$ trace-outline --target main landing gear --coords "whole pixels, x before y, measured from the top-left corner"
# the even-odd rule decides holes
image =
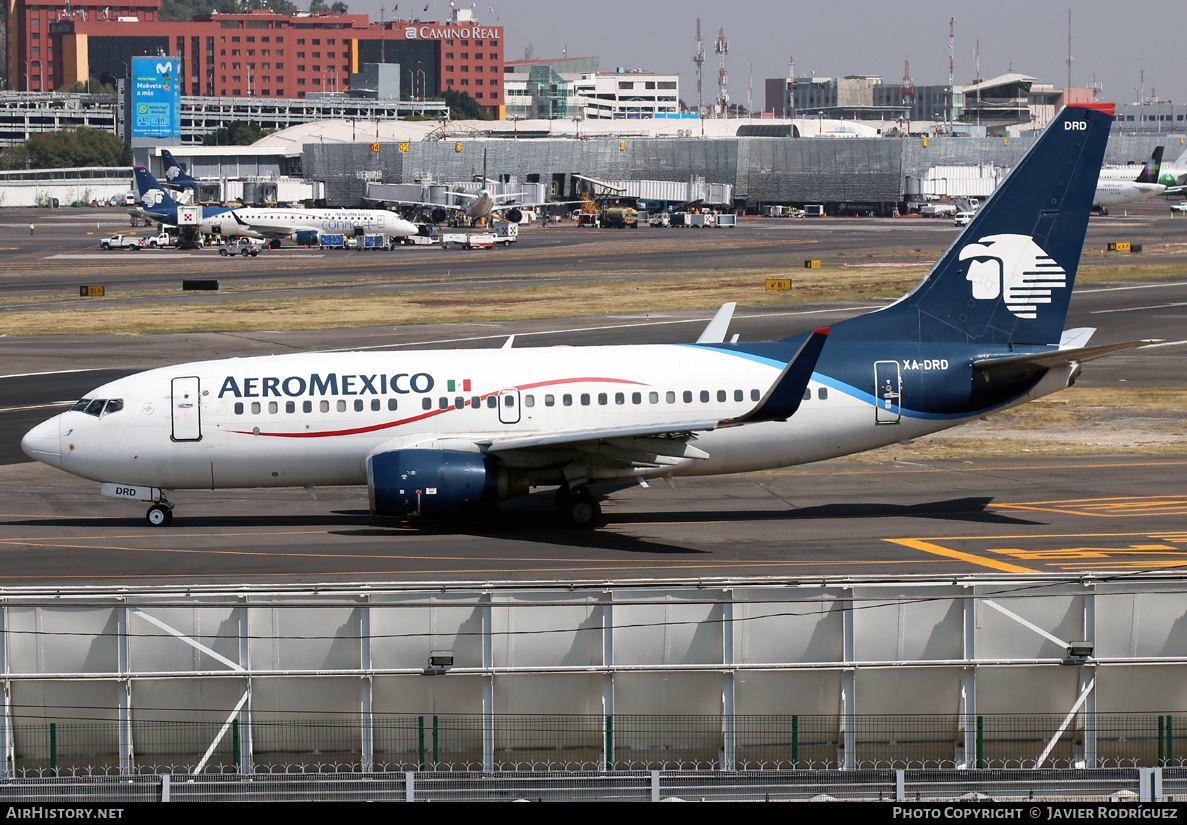
[[[601,509],[597,500],[584,484],[572,489],[563,485],[556,491],[555,504],[560,513],[572,526],[584,529],[591,529],[596,527],[601,518]]]
[[[158,527],[166,527],[171,523],[173,516],[173,505],[163,498],[161,500],[153,504],[148,510],[145,517],[149,526]]]

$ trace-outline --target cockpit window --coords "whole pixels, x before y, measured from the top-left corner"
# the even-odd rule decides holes
[[[98,417],[123,410],[123,399],[87,399],[85,398],[78,401],[72,408],[72,410],[81,412]]]

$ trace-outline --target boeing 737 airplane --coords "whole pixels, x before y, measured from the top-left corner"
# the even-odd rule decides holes
[[[150,502],[147,523],[164,526],[172,519],[172,492],[192,488],[367,485],[373,515],[447,518],[484,509],[540,486],[556,486],[556,504],[572,524],[592,527],[601,517],[592,485],[764,470],[843,456],[922,436],[1053,393],[1074,383],[1084,362],[1143,342],[1087,347],[1090,329],[1063,330],[1112,117],[1111,103],[1066,107],[919,284],[896,303],[826,328],[767,343],[727,343],[728,304],[694,344],[298,354],[209,361],[156,369],[107,383],[25,435],[21,446],[30,457],[99,483],[107,496]]]
[[[317,245],[320,234],[382,234],[388,237],[407,237],[418,233],[416,225],[387,210],[361,209],[328,209],[228,207],[202,207],[199,231],[203,234],[250,237],[269,240],[274,248],[280,246],[280,239],[290,239],[299,244]],[[143,205],[133,213],[167,225],[178,225],[178,208],[183,206],[167,194],[145,167],[138,166],[133,169]]]
[[[1146,199],[1166,192],[1167,186],[1159,182],[1159,173],[1164,147],[1158,146],[1135,179],[1131,172],[1118,170],[1102,170],[1098,183],[1092,207],[1099,209],[1102,215],[1108,215],[1108,207]]]

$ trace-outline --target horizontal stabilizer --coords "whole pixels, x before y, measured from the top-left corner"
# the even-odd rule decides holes
[[[1024,372],[1041,370],[1073,362],[1086,362],[1120,351],[1159,343],[1161,339],[1147,339],[1138,341],[1090,347],[1054,350],[1039,353],[1003,356],[994,356],[973,361],[974,368],[985,371]]]
[[[1060,349],[1069,349],[1086,346],[1092,335],[1096,332],[1096,328],[1084,327],[1068,329],[1063,331],[1059,345]]]

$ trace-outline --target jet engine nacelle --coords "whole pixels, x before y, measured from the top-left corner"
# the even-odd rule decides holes
[[[433,518],[460,513],[528,492],[528,483],[525,475],[509,471],[492,458],[477,452],[431,449],[401,449],[370,455],[366,461],[370,506],[372,515],[395,517],[418,516]]]
[[[433,222],[437,224],[444,223],[448,217],[447,212],[444,208],[436,207],[431,210],[430,216]]]
[[[507,221],[514,224],[519,224],[523,218],[523,214],[521,210],[517,208],[510,208],[504,213]]]
[[[305,246],[318,246],[320,242],[319,239],[319,233],[315,230],[299,230],[292,233],[292,238],[297,244]]]

